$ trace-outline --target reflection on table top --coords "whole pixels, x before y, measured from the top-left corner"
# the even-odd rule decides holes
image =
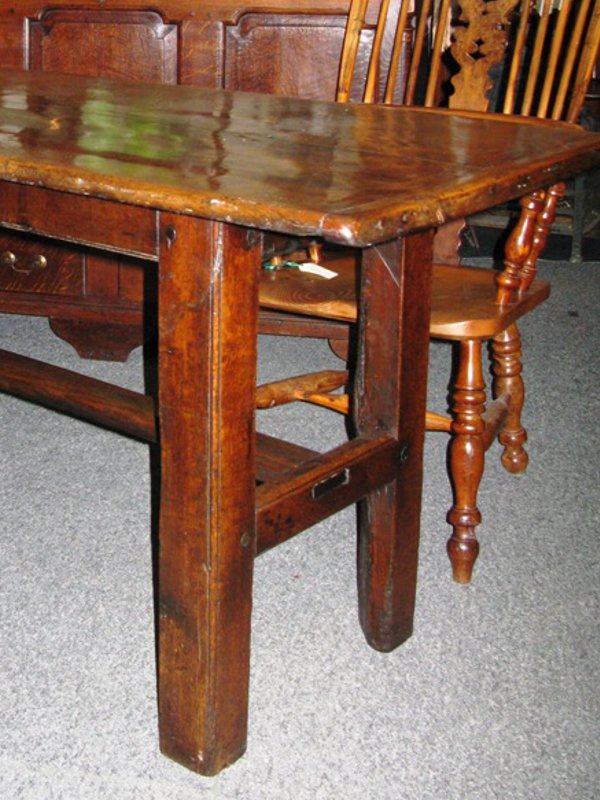
[[[482,209],[600,163],[600,136],[563,124],[490,115],[332,103],[177,86],[152,85],[10,70],[0,70],[0,179],[16,181],[270,229],[317,235],[351,244],[369,244]]]

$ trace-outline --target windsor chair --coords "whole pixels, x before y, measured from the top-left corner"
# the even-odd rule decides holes
[[[435,9],[432,0],[401,0],[399,7],[383,0],[375,24],[368,17],[368,0],[352,0],[339,70],[337,101],[434,106],[441,105],[476,113],[493,111],[577,123],[600,43],[600,0],[537,0],[461,0],[458,7],[449,0],[442,0]],[[453,531],[447,546],[455,582],[469,583],[479,547],[475,530],[482,520],[476,499],[484,468],[484,454],[497,436],[503,448],[502,463],[509,473],[520,473],[527,467],[526,432],[521,422],[524,393],[518,320],[548,298],[550,285],[536,278],[536,263],[544,247],[564,185],[560,183],[522,198],[520,216],[505,245],[503,270],[459,265],[458,251],[463,220],[441,225],[436,235],[430,337],[453,341],[458,351],[458,366],[452,381],[450,415],[427,412],[426,429],[449,432],[449,471],[455,499],[447,517]],[[335,353],[347,355],[348,329],[357,318],[357,264],[353,253],[320,249],[313,243],[311,256],[332,271],[333,277],[286,268],[264,270],[261,275],[260,304],[280,315],[269,331],[329,338]],[[348,395],[331,392],[345,384],[349,374],[341,370],[284,382],[268,396],[270,401],[308,400],[343,412],[348,406]],[[490,342],[493,374],[491,401],[487,402],[482,357],[485,342]],[[390,57],[382,63],[382,44],[391,31],[394,39]],[[412,37],[412,48],[403,47],[407,29]],[[296,252],[287,261],[303,258]]]

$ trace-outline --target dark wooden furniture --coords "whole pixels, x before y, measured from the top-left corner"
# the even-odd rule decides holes
[[[557,213],[552,226],[552,234],[571,237],[570,263],[577,264],[582,263],[582,249],[585,236],[595,228],[600,218],[600,203],[597,190],[592,179],[586,188],[587,175],[581,175],[568,183],[566,193],[557,206]],[[581,5],[577,3],[563,4],[562,9],[553,9],[551,4],[536,3],[529,13],[530,26],[523,39],[522,44],[526,58],[530,56],[539,63],[547,63],[551,43],[559,44],[562,36],[560,22],[570,12],[574,17],[576,12],[589,10],[593,4],[586,0]],[[499,206],[469,218],[472,237],[476,242],[478,228],[492,228],[505,231],[510,229],[518,217],[518,210],[512,205]],[[588,84],[580,122],[589,130],[599,130],[598,101],[600,97],[598,81],[593,78]],[[557,67],[561,71],[563,62],[559,56]],[[598,61],[593,73],[598,76]],[[528,67],[523,74],[523,79],[529,72]],[[540,77],[544,75],[543,68]]]
[[[600,140],[575,128],[544,122],[507,120],[472,114],[342,105],[177,86],[156,86],[77,77],[59,80],[45,73],[0,70],[0,228],[78,245],[90,253],[116,252],[139,258],[158,285],[158,398],[129,391],[0,350],[0,390],[69,412],[151,442],[159,438],[161,469],[158,573],[160,738],[163,752],[199,773],[214,774],[243,753],[246,737],[253,562],[256,556],[343,507],[360,500],[358,576],[361,624],[371,646],[389,651],[411,635],[415,597],[427,363],[432,227],[442,220],[482,209],[494,198],[505,199],[600,162]],[[356,437],[328,453],[320,453],[254,434],[258,289],[262,228],[347,244],[362,250],[362,298],[353,412]]]
[[[339,77],[338,99],[344,103],[363,83],[362,102],[435,106],[444,98],[449,108],[488,112],[492,101],[506,113],[577,122],[600,48],[600,0],[564,1],[558,10],[546,2],[540,15],[532,10],[530,0],[505,0],[484,6],[477,0],[462,0],[458,14],[449,0],[442,0],[435,15],[431,1],[418,3],[411,59],[402,44],[412,3],[406,0],[398,6],[383,2],[371,45],[361,34],[374,26],[366,16],[367,0],[352,0]],[[453,531],[447,546],[456,582],[469,583],[479,548],[475,530],[481,520],[476,498],[484,467],[484,455],[497,436],[503,448],[502,463],[510,473],[520,473],[527,467],[526,433],[520,421],[524,397],[521,357],[521,338],[515,321],[547,299],[550,284],[534,280],[537,260],[544,247],[564,183],[522,199],[520,217],[506,243],[504,269],[496,275],[489,269],[458,267],[459,234],[464,220],[440,227],[435,238],[430,336],[455,342],[458,356],[450,402],[452,417],[430,413],[426,420],[427,429],[450,432],[449,469],[455,501],[447,516]],[[353,255],[323,251],[316,257],[339,274],[327,279],[291,269],[263,272],[259,300],[270,309],[301,316],[303,335],[330,336],[335,352],[343,352],[343,322],[357,320],[357,267]],[[486,342],[490,342],[493,364],[493,399],[487,403],[481,353]],[[327,392],[314,390],[302,395],[302,399],[332,406]],[[370,58],[365,80],[354,72],[365,48]],[[385,31],[397,30],[390,58],[383,50]],[[293,315],[279,325],[283,332],[297,333]],[[442,87],[442,76],[450,63],[449,92]],[[309,317],[318,318],[311,332]],[[337,410],[344,410],[337,395]],[[489,73],[496,70],[496,83]],[[327,330],[326,320],[335,320]],[[430,30],[437,32],[430,42]]]
[[[173,84],[181,84],[327,99],[333,99],[346,17],[347,0],[296,0],[212,0],[200,3],[195,0],[108,0],[100,3],[87,0],[55,0],[44,4],[31,0],[16,4],[0,0],[0,66]],[[47,316],[54,331],[73,345],[83,357],[122,360],[143,340],[143,266],[135,257],[91,253],[19,234],[5,233],[0,241],[0,311]]]

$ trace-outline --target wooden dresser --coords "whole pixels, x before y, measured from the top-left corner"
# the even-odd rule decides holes
[[[0,66],[111,77],[147,82],[178,83],[326,99],[334,96],[347,4],[342,0],[250,0],[212,0],[203,3],[190,0],[165,0],[150,4],[136,0],[111,0],[79,3],[60,1],[43,6],[28,0],[7,3],[2,0],[0,7]],[[124,361],[132,349],[143,342],[143,284],[154,277],[137,261],[29,236],[24,224],[18,230],[0,233],[0,312],[47,316],[55,333],[72,344],[82,357]],[[131,144],[139,152],[152,148],[152,126],[137,132]],[[98,114],[102,109],[102,98],[98,97]]]

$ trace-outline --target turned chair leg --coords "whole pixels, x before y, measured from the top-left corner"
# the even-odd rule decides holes
[[[451,397],[453,416],[449,456],[449,468],[454,496],[454,504],[446,517],[454,530],[447,544],[448,553],[452,566],[454,580],[459,583],[469,583],[479,547],[474,528],[481,522],[481,515],[477,505],[477,494],[483,471],[485,450],[483,436],[485,426],[482,416],[485,410],[486,397],[482,369],[482,343],[478,340],[460,341],[458,372]]]
[[[498,440],[504,448],[501,458],[502,464],[509,473],[516,474],[523,472],[527,467],[528,455],[523,446],[527,439],[527,434],[521,423],[521,415],[524,402],[524,384],[521,376],[522,370],[522,361],[521,338],[517,327],[514,323],[502,333],[494,338],[491,345],[494,378],[493,385],[493,397],[509,396],[509,412],[503,427],[498,436]]]

